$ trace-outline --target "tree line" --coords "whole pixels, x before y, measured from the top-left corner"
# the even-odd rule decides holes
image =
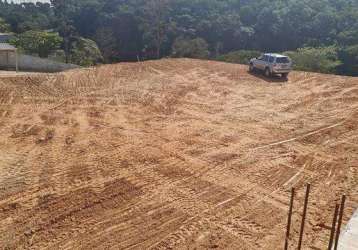
[[[45,41],[52,39],[48,44],[49,48],[63,51],[63,60],[86,65],[101,62],[109,63],[123,61],[131,61],[151,59],[171,56],[215,59],[241,63],[245,62],[249,56],[262,52],[275,52],[286,53],[294,59],[298,69],[350,75],[358,75],[358,0],[186,0],[51,0],[51,3],[35,3],[16,4],[5,1],[0,2],[0,32],[9,31],[18,34],[14,43],[25,46],[24,50],[29,50],[23,41],[32,37],[39,37],[41,31]],[[50,32],[58,34],[58,38],[48,37]],[[45,53],[41,56],[47,56],[46,48]]]

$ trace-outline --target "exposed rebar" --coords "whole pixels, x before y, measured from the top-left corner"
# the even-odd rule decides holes
[[[304,231],[306,217],[307,211],[308,201],[310,190],[310,184],[307,184],[306,191],[304,206],[304,208],[303,212],[301,225],[300,232],[299,240],[298,245],[298,250],[301,250],[302,244],[303,235]]]
[[[291,223],[292,214],[294,198],[295,193],[295,189],[293,187],[291,190],[291,195],[289,211],[288,217],[287,228],[286,234],[285,245],[284,249],[287,250],[288,248],[289,239],[290,235]]]
[[[346,195],[343,195],[342,198],[341,202],[339,215],[338,224],[336,232],[335,243],[334,250],[337,250],[340,234],[342,221],[344,212],[345,203],[346,199]]]
[[[331,250],[333,245],[334,237],[336,226],[337,218],[339,210],[339,203],[338,205],[337,203],[335,208],[333,220],[331,228],[330,238],[328,248],[328,250]]]
[[[288,215],[287,226],[286,235],[285,246],[285,250],[289,249],[288,248],[288,242],[290,238],[291,225],[292,211],[293,207],[293,203],[295,196],[295,188],[292,188],[291,191],[290,210],[289,208]]]

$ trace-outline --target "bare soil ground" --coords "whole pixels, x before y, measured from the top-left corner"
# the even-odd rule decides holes
[[[279,249],[283,248],[290,190],[294,186],[298,189],[294,209],[292,248],[297,244],[305,184],[309,181],[312,185],[303,249],[326,249],[335,204],[345,192],[348,196],[344,224],[358,206],[358,78],[299,72],[293,72],[287,81],[248,74],[246,66],[186,59],[168,60],[139,63],[126,63],[49,75],[7,76],[0,79],[0,249],[211,249]]]

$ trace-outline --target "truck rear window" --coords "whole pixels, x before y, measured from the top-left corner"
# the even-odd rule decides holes
[[[289,57],[277,57],[276,59],[276,63],[289,63],[290,62],[288,58]]]

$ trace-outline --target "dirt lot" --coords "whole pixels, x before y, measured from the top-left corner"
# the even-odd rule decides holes
[[[249,74],[244,66],[214,62],[180,59],[113,65],[49,75],[0,77],[0,248],[7,249],[80,249],[281,249],[284,243],[290,187],[298,189],[294,209],[292,249],[297,244],[305,184],[309,181],[312,185],[303,249],[326,249],[335,203],[344,192],[348,195],[345,224],[358,206],[358,78],[344,77],[294,71],[287,82]]]

